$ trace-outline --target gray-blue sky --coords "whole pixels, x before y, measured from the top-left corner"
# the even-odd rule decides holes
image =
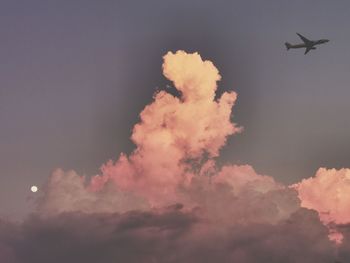
[[[350,123],[349,114],[350,54],[347,49],[350,42],[349,23],[350,3],[346,1],[288,1],[284,0],[256,1],[28,1],[5,1],[0,2],[0,124],[0,215],[17,216],[30,209],[33,201],[28,198],[30,184],[42,185],[54,168],[74,169],[86,175],[96,174],[100,165],[110,158],[116,158],[121,151],[130,152],[133,146],[129,139],[132,127],[138,120],[138,114],[151,99],[157,87],[162,88],[168,83],[161,74],[162,56],[169,50],[197,51],[206,59],[212,60],[224,78],[219,84],[219,91],[232,89],[238,92],[238,102],[234,110],[234,120],[245,128],[245,132],[232,138],[222,151],[221,162],[250,163],[260,173],[268,174],[283,182],[292,183],[313,175],[318,167],[348,167]],[[295,32],[300,32],[311,38],[327,38],[332,41],[305,56],[301,50],[285,51],[284,42],[299,42]]]

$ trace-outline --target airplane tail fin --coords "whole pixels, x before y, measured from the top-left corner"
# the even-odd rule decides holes
[[[288,51],[291,47],[291,44],[287,42],[286,41],[285,45]]]

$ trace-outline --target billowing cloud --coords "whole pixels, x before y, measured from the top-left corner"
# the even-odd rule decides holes
[[[82,211],[104,211],[103,208],[112,204],[114,212],[119,211],[124,202],[115,203],[110,197],[106,198],[106,189],[113,182],[118,196],[124,196],[130,208],[139,208],[134,202],[128,200],[137,198],[142,199],[150,206],[166,205],[180,199],[178,188],[189,187],[191,180],[197,173],[198,169],[208,167],[203,163],[215,165],[213,161],[208,159],[218,156],[220,150],[224,145],[228,136],[239,132],[243,129],[231,122],[232,108],[236,100],[237,95],[233,92],[224,92],[219,98],[215,100],[215,92],[217,88],[217,81],[221,78],[215,66],[209,61],[203,61],[198,53],[188,54],[183,51],[179,51],[174,54],[170,52],[164,56],[163,73],[168,79],[172,81],[181,94],[180,99],[164,91],[155,94],[153,102],[145,107],[140,116],[141,121],[134,126],[131,138],[136,145],[134,152],[129,156],[122,154],[116,162],[109,161],[101,167],[101,174],[93,177],[87,188],[83,178],[79,179],[72,171],[64,175],[61,171],[54,173],[49,184],[50,189],[42,202],[41,209],[60,212],[65,211],[72,211],[72,202],[75,209]],[[99,200],[99,206],[94,205],[97,199]],[[78,189],[73,189],[74,184]],[[97,198],[102,194],[103,198]],[[80,203],[80,208],[76,204]]]
[[[236,100],[236,92],[225,92],[216,101],[215,94],[217,87],[216,82],[221,78],[215,66],[209,61],[203,61],[198,53],[188,54],[179,50],[176,54],[170,52],[164,56],[163,73],[169,80],[173,81],[175,87],[181,94],[180,99],[164,91],[158,92],[154,97],[154,101],[145,107],[140,115],[141,121],[135,125],[131,136],[132,140],[137,146],[134,152],[129,157],[122,155],[118,161],[114,163],[110,162],[102,167],[102,176],[95,177],[92,182],[95,188],[100,186],[107,181],[112,180],[123,190],[134,191],[145,196],[153,205],[166,202],[173,199],[177,188],[182,185],[187,186],[194,175],[193,163],[199,164],[205,156],[212,157],[218,156],[220,148],[226,143],[226,137],[242,130],[230,121],[232,108]]]
[[[299,196],[302,201],[302,206],[313,209],[319,212],[325,222],[333,222],[337,224],[345,224],[350,222],[350,179],[350,169],[339,169],[341,170],[321,168],[317,172],[315,176],[307,179],[303,179],[297,186]]]
[[[343,239],[343,235],[337,229],[336,225],[349,224],[350,222],[350,169],[339,169],[341,170],[320,168],[314,177],[302,180],[302,181],[294,186],[298,191],[302,206],[308,208],[316,210],[319,214],[321,221],[330,227],[330,238],[339,244]]]
[[[39,200],[39,209],[42,215],[46,215],[48,216],[67,212],[102,213],[125,212],[134,209],[145,210],[148,206],[145,201],[132,193],[123,192],[117,189],[116,185],[110,182],[105,184],[103,190],[99,191],[91,191],[85,177],[79,175],[74,171],[65,172],[61,169],[57,169],[52,174],[44,190],[44,194],[43,199]]]
[[[129,155],[122,153],[116,161],[111,160],[102,165],[100,174],[88,179],[73,171],[56,170],[50,177],[39,201],[36,213],[19,225],[0,221],[0,257],[8,262],[20,263],[61,262],[132,262],[168,263],[177,262],[239,262],[246,263],[271,262],[329,262],[335,257],[333,244],[328,237],[330,231],[331,240],[340,241],[336,238],[342,230],[344,241],[340,250],[348,248],[346,229],[350,220],[348,212],[349,196],[345,192],[349,187],[348,170],[337,171],[321,169],[315,177],[290,187],[282,185],[269,176],[259,174],[249,165],[226,165],[219,167],[215,161],[228,136],[241,132],[242,128],[232,122],[232,109],[238,96],[234,91],[216,94],[217,82],[222,78],[212,62],[203,60],[198,53],[189,54],[183,51],[164,55],[163,73],[180,93],[179,98],[164,91],[157,92],[152,101],[140,114],[140,121],[134,126],[131,137],[136,146],[135,150]],[[324,193],[329,193],[333,197],[327,199]],[[342,252],[343,258],[349,258],[348,254]]]

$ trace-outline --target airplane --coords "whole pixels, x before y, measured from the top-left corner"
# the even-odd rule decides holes
[[[310,40],[298,33],[296,33],[301,39],[304,43],[303,44],[299,44],[293,45],[287,42],[286,41],[285,45],[288,51],[290,49],[304,48],[306,49],[304,54],[306,54],[311,50],[317,49],[316,48],[315,46],[329,42],[329,40],[327,39],[314,40]]]

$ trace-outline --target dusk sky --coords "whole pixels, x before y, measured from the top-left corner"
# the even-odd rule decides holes
[[[316,190],[310,181],[300,181],[317,175],[314,180],[336,174],[340,189],[350,194],[350,171],[341,168],[350,167],[350,86],[350,30],[350,2],[318,0],[220,1],[91,1],[32,1],[1,0],[0,5],[0,208],[0,216],[13,227],[13,220],[24,220],[25,230],[35,234],[22,233],[21,245],[10,247],[7,242],[11,235],[3,232],[0,223],[0,256],[6,253],[7,262],[23,263],[26,254],[30,262],[57,262],[18,248],[40,235],[34,222],[37,216],[46,227],[68,221],[66,231],[73,230],[80,220],[92,228],[92,236],[100,241],[97,224],[101,213],[107,213],[106,218],[123,229],[129,218],[127,206],[136,213],[131,221],[147,210],[148,225],[189,228],[199,220],[194,212],[166,209],[172,202],[154,203],[161,195],[153,190],[164,185],[153,178],[161,170],[151,170],[156,161],[143,158],[148,154],[158,156],[170,151],[170,157],[180,162],[197,160],[205,172],[218,173],[218,184],[232,182],[225,179],[229,170],[238,174],[267,175],[262,184],[272,191],[281,191],[278,185],[290,186],[296,183],[302,209],[315,209],[320,217],[291,209],[294,204],[285,206],[289,212],[277,218],[261,214],[263,224],[278,224],[278,233],[295,233],[283,223],[290,211],[292,223],[301,222],[298,234],[291,234],[290,243],[302,238],[306,244],[297,244],[301,254],[323,262],[333,262],[335,253],[326,231],[338,233],[340,224],[345,229],[339,246],[340,260],[349,260],[350,236],[350,215],[343,211],[350,202],[348,194],[333,211],[326,209],[328,201],[319,206],[309,194],[330,189],[325,186]],[[201,60],[211,60],[221,76],[215,96],[218,102],[209,100],[207,112],[196,106],[179,111],[175,100],[167,101],[178,114],[169,135],[161,133],[147,137],[148,125],[155,127],[163,98],[154,99],[156,92],[162,91],[174,95],[197,105],[186,85],[189,77],[173,73],[189,66],[188,74],[207,76],[201,66]],[[91,256],[62,257],[63,262],[118,262],[121,258],[128,262],[208,262],[198,256],[204,246],[208,253],[208,244],[201,244],[191,252],[181,250],[181,257],[165,260],[158,252],[143,261],[142,257],[129,258],[131,252],[106,252],[103,259]],[[96,210],[92,204],[79,205],[90,198],[90,191],[100,191],[110,198],[111,191],[103,192],[110,180],[116,180],[118,189],[133,194],[117,209],[106,209],[115,199],[109,199],[102,208]],[[85,175],[87,181],[82,200],[68,208],[61,199],[54,199],[67,189],[68,181]],[[242,263],[258,263],[255,259],[242,255],[251,249],[266,262],[281,262],[282,254],[264,255],[264,246],[246,248],[229,257],[222,257],[220,263],[240,258]],[[304,55],[304,50],[286,50],[284,42],[301,43],[296,31],[311,39],[327,38],[331,41]],[[262,230],[255,224],[256,230],[247,237],[242,229],[236,230],[234,239],[215,236],[225,244],[233,244],[275,233],[272,225]],[[212,134],[196,139],[197,127],[180,126],[197,110],[192,122],[204,123],[222,121],[223,128],[213,127]],[[154,153],[155,137],[167,144],[167,136],[177,139],[184,135],[189,148],[164,150]],[[202,204],[195,198],[179,197],[174,186],[166,186],[164,191],[174,193],[174,203],[181,203],[185,208]],[[122,152],[127,156],[130,167],[108,166],[101,173],[100,168],[110,160],[117,161]],[[121,175],[130,173],[142,166],[147,180],[137,183]],[[144,112],[155,123],[149,124],[139,117],[146,105],[154,105],[155,113]],[[199,81],[198,87],[210,87],[217,79],[211,70],[206,85]],[[125,236],[114,244],[129,243],[136,248],[141,244]],[[187,171],[188,167],[166,163],[174,173]],[[187,179],[183,181],[169,175],[169,184],[186,185]],[[303,228],[308,229],[308,224],[313,225],[313,237],[304,237]],[[314,238],[323,244],[306,252],[308,243],[313,242]],[[219,258],[214,255],[227,250],[214,248],[207,260]],[[74,212],[92,213],[91,219],[79,219],[82,215]],[[219,100],[236,92],[238,99]],[[275,236],[272,247],[277,247],[282,237]],[[37,194],[30,191],[32,184],[39,187]],[[183,228],[166,239],[182,235]],[[48,220],[41,218],[43,214],[55,215]],[[163,242],[152,235],[154,242],[159,245]],[[184,243],[195,243],[191,235]],[[212,88],[208,88],[208,95],[202,96],[210,99]],[[119,213],[121,218],[112,218],[112,213]],[[99,195],[95,204],[104,203]],[[248,223],[251,214],[244,210]],[[329,217],[323,219],[321,214],[329,212]],[[218,107],[218,113],[214,114],[211,107]],[[90,182],[89,177],[102,175]],[[191,65],[199,65],[192,73]],[[164,57],[170,51],[174,57]],[[190,54],[197,52],[202,59]],[[132,127],[140,122],[139,130]],[[178,247],[172,243],[167,249]],[[288,262],[296,262],[291,255]],[[161,207],[155,213],[153,207]]]

